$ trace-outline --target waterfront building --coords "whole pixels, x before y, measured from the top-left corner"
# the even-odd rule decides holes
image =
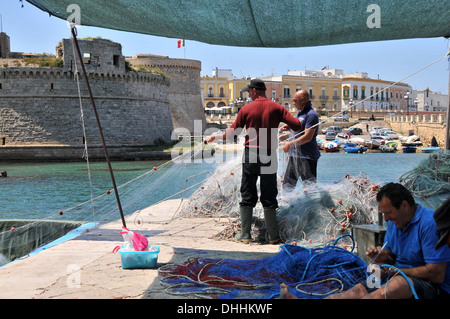
[[[420,112],[446,112],[449,104],[448,99],[449,99],[448,95],[443,94],[440,92],[433,92],[428,88],[424,90],[412,90],[412,98],[419,113]]]
[[[283,97],[282,104],[292,112],[296,112],[296,110],[292,100],[294,95],[298,90],[303,89],[308,90],[312,103],[317,111],[341,111],[341,96],[340,91],[343,74],[343,70],[323,68],[325,69],[319,70],[287,71],[287,75],[282,75],[280,79],[283,89]]]
[[[282,105],[292,113],[297,112],[292,100],[296,90],[307,89],[315,109],[319,112],[373,112],[380,111],[407,112],[414,109],[414,99],[412,95],[412,88],[406,83],[370,78],[366,72],[360,72],[345,74],[341,69],[330,69],[326,67],[321,70],[299,70],[289,71],[285,75],[261,77],[267,87],[267,97]],[[201,89],[204,108],[221,108],[221,113],[236,113],[241,106],[249,102],[248,93],[239,91],[249,82],[252,77],[238,79],[233,75],[231,70],[222,70],[215,68],[212,77],[206,76],[201,77]],[[434,104],[437,108],[437,100]],[[439,102],[440,106],[445,103]]]
[[[367,73],[363,72],[357,72],[344,75],[342,82],[342,106],[344,111],[346,109],[351,112],[368,112],[380,110],[390,110],[391,87],[390,89],[391,81],[369,78]]]
[[[411,96],[409,96],[412,92],[412,88],[406,83],[400,82],[392,82],[391,85],[390,92],[389,109],[395,112],[401,111],[402,112],[408,112],[410,105],[413,100]],[[408,96],[408,91],[410,93]]]
[[[200,87],[203,107],[207,112],[223,114],[236,114],[242,106],[250,102],[248,92],[242,92],[241,90],[246,87],[251,78],[237,78],[232,74],[232,70],[220,69],[217,68],[212,71],[212,76],[205,76],[201,77]]]
[[[217,68],[213,70],[211,77],[207,76],[201,77],[200,84],[201,96],[204,109],[205,108],[209,108],[209,109],[229,106],[233,98],[232,90],[235,88],[231,85],[231,81],[235,78],[230,70],[220,70]]]

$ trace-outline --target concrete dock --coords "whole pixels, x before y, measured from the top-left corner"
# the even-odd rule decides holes
[[[77,236],[31,256],[10,264],[0,269],[0,287],[7,287],[0,290],[0,298],[5,299],[157,299],[196,298],[194,297],[168,294],[160,283],[157,269],[122,269],[120,253],[113,253],[113,248],[124,243],[120,233],[122,224],[119,218],[117,221],[95,227]],[[126,218],[127,227],[131,230],[146,236],[150,244],[160,246],[157,268],[170,263],[181,264],[187,261],[190,257],[213,258],[252,259],[260,258],[275,254],[280,250],[278,245],[245,244],[212,239],[212,237],[222,231],[229,223],[229,218],[172,218],[179,205],[179,200],[170,200],[149,207]]]

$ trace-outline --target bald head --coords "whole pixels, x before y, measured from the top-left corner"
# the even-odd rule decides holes
[[[308,91],[304,89],[301,89],[294,94],[294,97],[293,102],[296,107],[298,110],[302,110],[305,105],[310,101],[310,97]]]

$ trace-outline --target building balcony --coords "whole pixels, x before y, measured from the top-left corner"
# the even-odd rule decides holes
[[[320,95],[319,99],[320,97],[320,100],[325,101],[329,99],[329,96],[324,95]]]
[[[334,95],[333,98],[334,101],[340,100],[340,96],[338,96]]]

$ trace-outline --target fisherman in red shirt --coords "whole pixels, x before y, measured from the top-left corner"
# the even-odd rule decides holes
[[[225,139],[231,139],[238,134],[245,128],[246,132],[242,170],[240,211],[241,225],[241,233],[235,236],[237,241],[249,243],[252,239],[250,234],[251,229],[253,209],[256,205],[258,199],[257,188],[257,181],[259,177],[261,193],[260,200],[264,210],[264,215],[269,242],[274,245],[280,241],[276,216],[276,208],[278,208],[277,193],[277,164],[278,130],[281,122],[286,123],[293,131],[299,131],[302,127],[300,121],[289,113],[287,109],[267,98],[265,83],[259,79],[254,79],[241,91],[248,91],[250,98],[254,101],[241,108],[234,123],[222,134],[210,136],[207,140],[208,143],[220,138]]]

